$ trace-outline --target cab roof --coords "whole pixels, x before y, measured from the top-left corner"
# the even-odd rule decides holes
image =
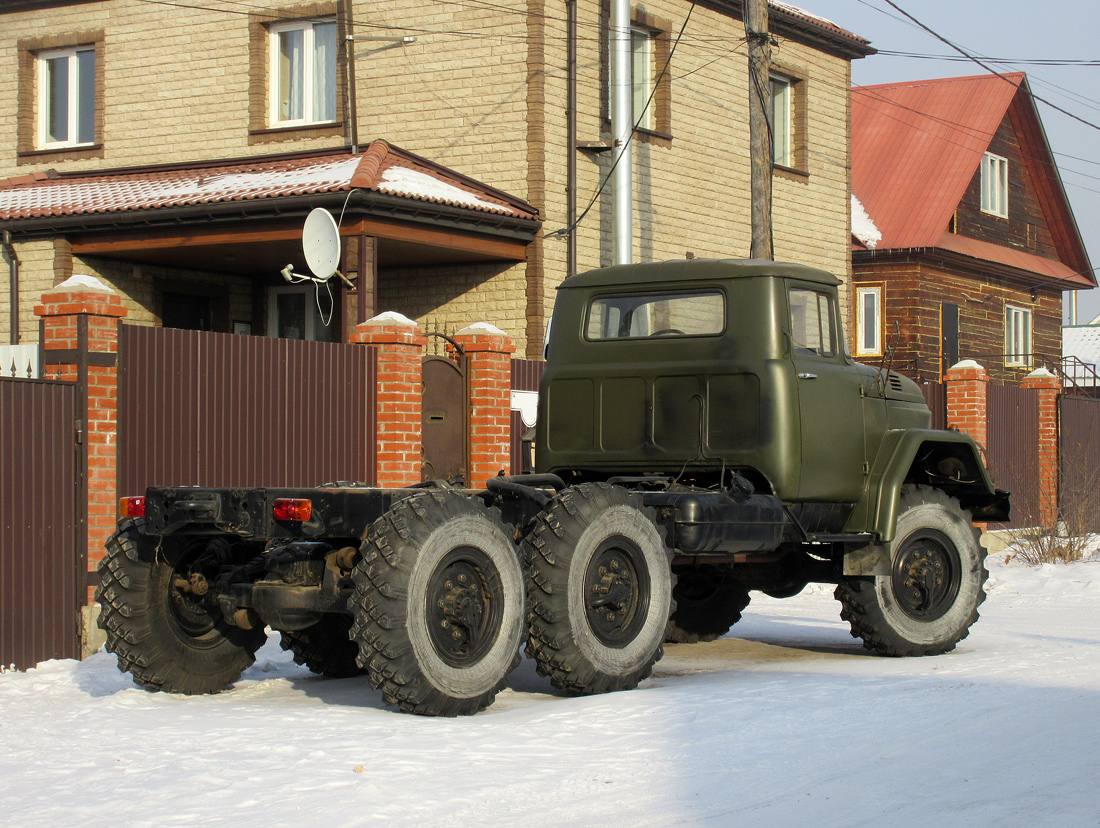
[[[738,278],[767,277],[793,278],[830,286],[840,285],[840,280],[826,271],[798,264],[749,259],[685,259],[641,264],[618,265],[589,271],[572,276],[563,281],[558,289],[566,289],[602,286],[616,286],[631,287],[657,283],[681,281],[720,281]]]

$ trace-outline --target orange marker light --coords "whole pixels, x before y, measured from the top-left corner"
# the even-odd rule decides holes
[[[308,499],[279,498],[274,501],[273,512],[274,519],[278,521],[295,521],[304,522],[310,519],[312,512],[312,502]]]
[[[146,512],[146,501],[145,497],[124,497],[119,499],[118,513],[121,518],[135,518],[144,517]]]

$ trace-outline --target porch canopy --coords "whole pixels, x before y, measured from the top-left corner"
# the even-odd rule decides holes
[[[359,276],[358,318],[372,315],[378,268],[410,266],[426,267],[487,262],[522,262],[540,224],[537,210],[525,201],[377,139],[362,152],[352,153],[349,148],[253,158],[74,173],[36,173],[0,181],[0,229],[11,232],[13,241],[63,237],[71,243],[73,254],[185,269],[267,277],[276,275],[290,262],[298,272],[307,272],[300,242],[304,219],[311,209],[325,206],[338,221],[344,249],[341,271]]]

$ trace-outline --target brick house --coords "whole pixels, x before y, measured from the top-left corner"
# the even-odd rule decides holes
[[[569,272],[609,263],[610,195],[596,193],[614,163],[608,114],[608,5],[604,2],[553,4],[541,0],[487,8],[393,0],[374,3],[279,0],[210,6],[116,0],[53,1],[13,0],[0,5],[0,98],[0,230],[8,289],[0,292],[0,340],[34,342],[38,335],[32,307],[42,293],[76,272],[95,276],[120,291],[131,323],[347,340],[357,322],[385,309],[399,311],[429,329],[452,331],[485,318],[504,330],[527,355],[537,355],[556,286]],[[635,259],[748,255],[749,245],[748,91],[741,4],[733,0],[694,6],[681,0],[659,0],[634,8],[633,52],[639,125],[633,152]],[[793,6],[775,1],[772,10],[777,148],[773,207],[776,257],[820,266],[846,278],[849,271],[850,61],[873,53],[865,40]],[[297,242],[305,212],[319,205],[342,217],[343,273],[358,276],[355,289],[335,288],[335,323],[318,325],[308,295],[285,284],[278,272],[288,263],[303,268]],[[572,233],[550,236],[593,201],[593,207]]]
[[[921,381],[940,381],[945,370],[965,358],[981,364],[996,383],[1017,383],[1036,367],[1057,365],[1061,356],[1062,291],[1093,288],[1097,283],[1024,75],[1019,73],[857,87],[853,92],[853,193],[877,230],[853,240],[853,352],[858,359],[879,360],[890,346],[894,367]]]

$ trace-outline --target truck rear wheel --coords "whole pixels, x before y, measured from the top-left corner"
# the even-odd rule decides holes
[[[640,496],[606,483],[576,485],[558,494],[538,517],[536,526],[524,542],[530,570],[527,654],[537,662],[537,670],[559,688],[575,694],[592,694],[633,688],[647,676],[662,655],[672,603],[671,551],[666,547],[649,512],[642,505]]]
[[[280,631],[282,649],[292,652],[296,663],[307,667],[311,672],[333,678],[344,678],[362,674],[364,670],[357,665],[359,651],[358,645],[350,639],[351,616],[343,614],[324,614],[316,624],[304,629],[292,631]]]
[[[834,593],[842,605],[841,617],[850,623],[852,636],[862,638],[865,647],[889,656],[923,656],[948,652],[967,636],[971,625],[978,619],[978,607],[984,599],[985,551],[979,544],[979,533],[957,501],[941,491],[923,486],[904,486],[891,559],[891,575],[844,578]]]
[[[101,605],[99,624],[106,633],[106,648],[117,656],[120,669],[131,673],[136,684],[148,690],[188,694],[217,693],[239,679],[244,670],[254,662],[254,655],[266,637],[263,629],[247,630],[228,624],[214,604],[205,597],[220,570],[235,560],[229,543],[222,538],[193,540],[176,548],[156,548],[154,540],[141,533],[142,519],[123,522],[106,543],[106,555],[99,567],[100,584],[94,596]]]
[[[358,664],[366,669],[371,685],[382,690],[385,702],[409,713],[439,716],[471,715],[488,706],[505,685],[508,674],[518,665],[523,633],[525,575],[519,557],[496,511],[457,491],[432,490],[401,501],[372,525],[361,548],[361,559],[353,572],[355,591],[349,603],[353,616],[351,635],[359,647]]]
[[[712,641],[724,635],[742,616],[742,612],[750,601],[749,589],[730,579],[727,573],[710,566],[703,566],[678,570],[676,585],[673,592],[675,607],[670,619],[670,628],[666,641],[673,643],[695,643]]]

